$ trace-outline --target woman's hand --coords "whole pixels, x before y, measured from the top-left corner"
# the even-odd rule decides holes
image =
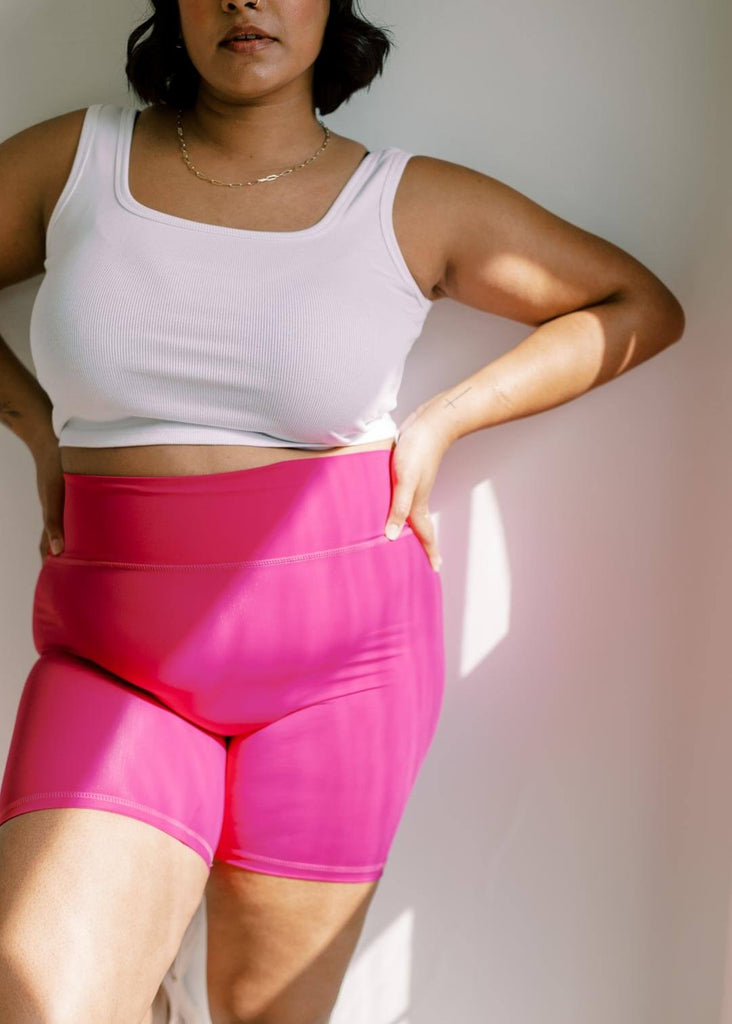
[[[406,520],[421,541],[434,570],[438,572],[442,561],[437,547],[434,528],[428,506],[428,501],[442,457],[451,443],[444,430],[438,427],[429,414],[435,398],[421,405],[409,415],[399,429],[399,437],[392,454],[392,500],[385,528],[385,535],[392,540],[398,537]]]
[[[40,453],[35,455],[37,487],[42,509],[44,527],[39,546],[42,560],[50,553],[59,554],[64,548],[63,525],[64,482],[59,449],[58,445],[49,442]]]

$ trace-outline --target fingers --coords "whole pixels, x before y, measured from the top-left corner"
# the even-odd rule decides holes
[[[394,495],[385,530],[385,534],[389,540],[395,540],[400,534],[411,508],[411,497],[405,493],[404,486],[396,485]]]
[[[40,553],[43,560],[50,553],[54,555],[60,554],[64,549],[64,542],[62,530],[58,524],[48,523],[44,526],[39,547]]]
[[[64,546],[64,540],[58,528],[54,526],[50,528],[48,533],[49,537],[49,546],[52,554],[56,555],[62,553]]]
[[[413,509],[409,517],[410,524],[414,532],[420,539],[434,570],[439,571],[442,561],[438,548],[431,514],[427,508]]]
[[[39,490],[43,510],[44,528],[41,543],[41,552],[44,558],[50,549],[50,554],[59,555],[65,548],[63,529],[64,486],[62,477],[55,472],[39,475]]]
[[[419,538],[434,570],[439,571],[442,561],[438,550],[434,526],[426,501],[421,504],[417,501],[409,485],[404,482],[397,481],[394,485],[393,499],[384,534],[391,540],[397,540],[408,517],[413,531]]]

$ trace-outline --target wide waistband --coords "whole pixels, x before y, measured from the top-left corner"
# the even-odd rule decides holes
[[[64,552],[59,559],[154,564],[187,564],[274,559],[310,554],[376,542],[382,539],[391,501],[391,449],[375,449],[339,455],[290,459],[241,470],[181,476],[131,476],[64,473]],[[403,531],[412,532],[406,523]]]

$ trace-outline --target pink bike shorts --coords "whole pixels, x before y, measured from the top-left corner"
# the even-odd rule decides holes
[[[52,807],[100,808],[147,822],[192,848],[211,866],[214,859],[267,874],[328,881],[361,882],[380,878],[405,806],[438,724],[445,678],[441,579],[408,522],[394,542],[383,535],[392,493],[390,450],[368,450],[331,456],[291,459],[243,470],[187,476],[125,476],[64,473],[64,553],[45,557],[35,586],[32,628],[37,653],[20,698],[0,793],[0,823],[25,812]]]

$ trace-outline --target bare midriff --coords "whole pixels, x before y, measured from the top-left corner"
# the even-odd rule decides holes
[[[64,472],[80,474],[162,476],[206,474],[240,470],[291,459],[312,458],[350,454],[367,450],[389,450],[395,445],[395,438],[380,441],[315,450],[299,448],[239,445],[152,445],[109,448],[92,448],[73,446],[60,446],[61,465]]]

